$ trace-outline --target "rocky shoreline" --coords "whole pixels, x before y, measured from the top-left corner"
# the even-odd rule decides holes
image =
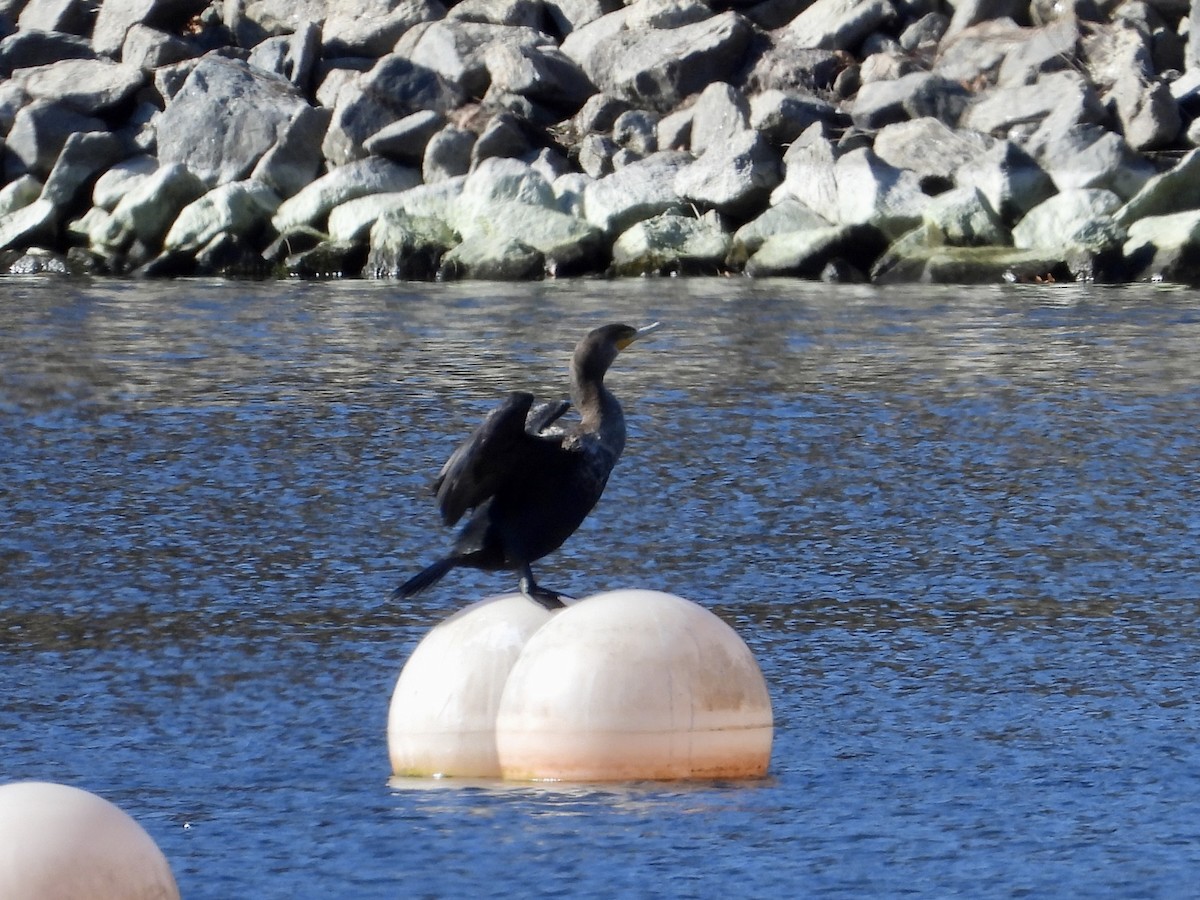
[[[0,0],[0,121],[6,151],[0,201],[0,271],[187,276],[531,279],[572,275],[726,274],[895,282],[1200,280],[1200,21],[1181,0],[959,0],[761,0],[757,2],[570,0],[217,0],[6,0]]]

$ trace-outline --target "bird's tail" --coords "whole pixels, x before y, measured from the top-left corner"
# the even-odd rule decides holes
[[[439,560],[426,568],[394,590],[391,595],[393,600],[405,599],[413,596],[429,588],[443,577],[455,566],[455,560],[447,558]]]

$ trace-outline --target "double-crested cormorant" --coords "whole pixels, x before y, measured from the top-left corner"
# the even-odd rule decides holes
[[[533,394],[513,391],[447,460],[433,486],[444,524],[454,525],[468,509],[473,511],[448,554],[394,590],[393,598],[408,598],[433,585],[455,566],[519,572],[521,593],[550,610],[563,606],[561,594],[536,584],[530,565],[558,548],[580,525],[601,496],[609,476],[624,447],[626,432],[622,408],[602,379],[619,352],[635,340],[659,328],[657,323],[640,329],[616,323],[594,329],[576,345],[571,365],[571,400],[534,404]],[[568,428],[555,423],[574,402],[582,421]]]

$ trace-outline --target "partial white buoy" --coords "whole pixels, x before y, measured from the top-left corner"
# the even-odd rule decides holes
[[[54,900],[72,898],[95,900],[179,900],[179,892],[168,863],[154,841],[135,820],[110,802],[86,791],[60,784],[40,782],[18,782],[0,786],[0,896],[8,900]]]
[[[390,761],[394,775],[494,778],[500,776],[495,737],[496,713],[508,674],[529,637],[555,615],[518,593],[490,598],[468,606],[435,627],[421,640],[402,670],[392,696],[387,726]]]
[[[589,597],[558,613],[530,637],[508,676],[496,718],[496,742],[501,774],[505,779],[592,781],[739,778],[761,777],[768,769],[774,722],[766,682],[749,648],[733,629],[701,606],[674,595],[648,590],[620,590]]]

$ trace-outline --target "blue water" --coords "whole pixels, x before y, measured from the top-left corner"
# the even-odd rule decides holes
[[[470,285],[6,282],[0,322],[0,780],[48,779],[98,792],[136,817],[165,851],[186,898],[558,896],[1194,896],[1200,873],[1200,488],[1200,294],[1160,287],[866,288],[729,280]],[[622,355],[609,380],[629,414],[630,444],[601,504],[577,536],[536,570],[544,584],[577,595],[628,585],[665,589],[708,605],[743,635],[765,671],[777,720],[770,778],[750,784],[575,786],[389,782],[385,729],[389,694],[404,660],[427,629],[466,602],[514,587],[508,577],[461,571],[407,606],[388,601],[388,592],[445,546],[427,485],[457,440],[511,387],[561,394],[569,346],[597,322],[660,320],[665,330]]]

